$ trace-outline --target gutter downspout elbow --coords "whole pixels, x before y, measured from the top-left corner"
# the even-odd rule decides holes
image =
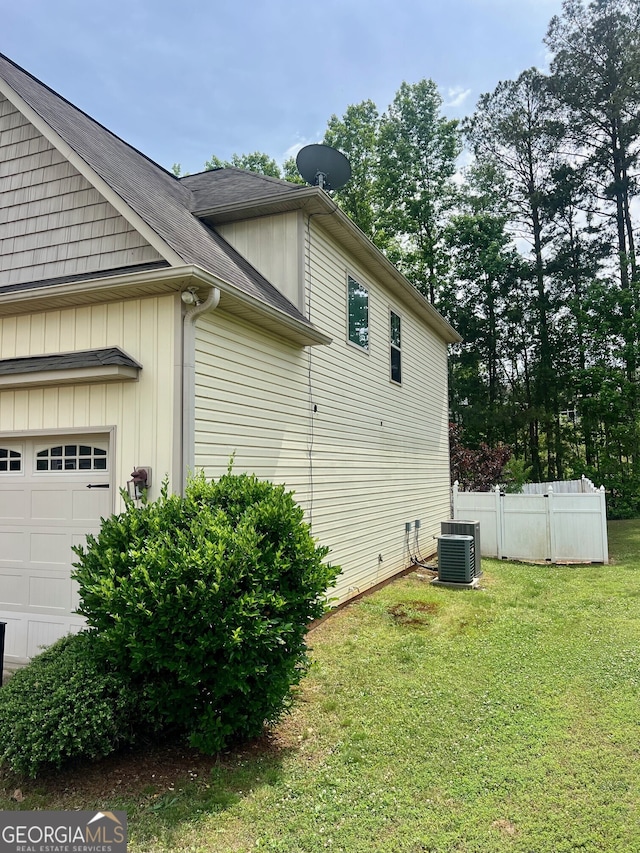
[[[195,327],[198,317],[210,310],[216,310],[220,300],[220,290],[214,286],[210,286],[207,295],[204,300],[200,303],[196,290],[190,288],[182,293],[190,293],[194,300],[193,305],[186,310],[183,316],[183,338],[182,407],[182,439],[181,448],[182,462],[181,469],[182,473],[181,492],[184,495],[188,475],[194,471],[195,463]]]

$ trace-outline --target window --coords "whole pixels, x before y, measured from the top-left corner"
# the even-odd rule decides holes
[[[349,275],[348,280],[348,340],[366,351],[369,347],[369,292]]]
[[[401,317],[391,310],[390,315],[390,372],[391,380],[401,384],[402,373],[401,366]]]
[[[107,471],[107,451],[103,449],[86,445],[72,444],[66,444],[46,448],[36,454],[36,471],[73,471],[80,470]]]
[[[4,448],[0,448],[0,473],[17,473],[22,471],[22,457],[20,452]]]

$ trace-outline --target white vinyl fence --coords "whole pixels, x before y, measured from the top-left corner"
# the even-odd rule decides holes
[[[500,558],[558,562],[591,562],[608,563],[608,547],[605,494],[604,486],[595,492],[557,494],[551,487],[545,494],[504,494],[499,487],[490,492],[460,492],[457,481],[452,488],[453,519],[480,521],[481,556]]]
[[[592,481],[583,474],[580,480],[561,481],[541,483],[527,483],[522,486],[522,492],[526,494],[544,494],[553,489],[554,494],[565,493],[577,494],[578,493],[595,493],[599,491]]]

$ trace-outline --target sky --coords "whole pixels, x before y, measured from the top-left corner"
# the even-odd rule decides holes
[[[401,84],[432,78],[443,97],[443,114],[454,119],[471,114],[481,93],[492,91],[500,80],[514,79],[528,67],[546,68],[544,37],[550,18],[561,11],[561,0],[322,0],[198,0],[107,0],[0,0],[0,51],[166,169],[179,162],[184,173],[201,171],[212,154],[227,160],[235,153],[265,152],[280,163],[304,145],[321,141],[331,115],[343,116],[347,106],[369,99],[384,113]]]

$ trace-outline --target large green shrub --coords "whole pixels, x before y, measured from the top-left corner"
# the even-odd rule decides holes
[[[109,666],[101,652],[98,639],[93,632],[82,632],[76,635],[63,638],[33,659],[26,667],[16,672],[0,692],[0,762],[15,771],[34,777],[45,766],[58,766],[71,759],[104,756],[133,741],[140,718],[140,697],[125,678]]]
[[[306,625],[324,612],[326,588],[334,582],[338,569],[326,564],[327,548],[317,546],[293,497],[280,486],[230,472],[213,483],[198,475],[189,482],[184,497],[167,494],[166,484],[158,501],[137,506],[128,500],[125,512],[104,521],[98,537],[89,537],[86,549],[78,548],[75,577],[80,586],[80,612],[101,635],[115,664],[144,682],[148,704],[146,713],[188,734],[192,744],[207,752],[216,752],[232,738],[257,735],[266,721],[275,721],[288,705],[291,686],[298,682],[306,668]]]

